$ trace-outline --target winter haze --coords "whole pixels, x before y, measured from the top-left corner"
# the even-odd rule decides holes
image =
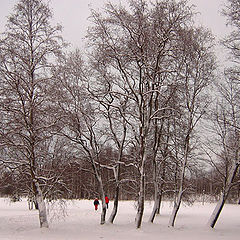
[[[240,0],[106,0],[90,0],[86,1],[68,0],[0,0],[0,197],[0,240],[23,239],[65,240],[86,239],[130,240],[157,239],[236,240],[240,234],[240,146],[240,4]]]
[[[89,23],[88,19],[90,12],[90,8],[96,9],[101,8],[106,1],[100,0],[51,0],[50,5],[53,10],[54,14],[54,20],[59,23],[63,26],[63,34],[64,38],[68,41],[75,47],[82,47],[82,39],[85,35],[87,27]],[[226,34],[227,29],[226,26],[226,19],[221,15],[221,11],[226,1],[222,0],[190,0],[189,2],[196,6],[196,12],[199,12],[197,23],[198,23],[209,28],[217,38],[222,37]],[[14,5],[18,1],[14,0],[1,0],[0,17],[0,31],[2,32],[6,23],[6,17],[11,11]],[[120,2],[117,0],[113,0],[110,2],[116,3]]]

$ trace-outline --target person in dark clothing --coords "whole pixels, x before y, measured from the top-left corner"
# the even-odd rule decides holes
[[[108,208],[109,199],[106,194],[105,198],[105,202],[108,210]]]
[[[95,209],[97,212],[98,208],[99,202],[98,198],[95,198],[94,203]]]

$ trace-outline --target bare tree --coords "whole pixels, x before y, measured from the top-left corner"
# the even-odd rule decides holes
[[[124,163],[123,159],[124,153],[124,149],[126,144],[127,132],[127,125],[126,112],[128,101],[128,97],[122,98],[124,97],[116,95],[109,89],[104,93],[103,97],[97,96],[97,100],[103,107],[103,115],[105,119],[102,119],[106,125],[105,131],[112,145],[116,147],[117,151],[117,155],[116,159],[113,159],[109,166],[104,166],[113,171],[115,186],[114,206],[111,214],[109,218],[109,223],[113,223],[117,213],[118,208],[119,194],[121,179],[120,180],[121,167]],[[96,93],[92,94],[94,95],[96,99]],[[109,85],[112,83],[108,83]]]
[[[39,0],[21,0],[15,7],[13,14],[9,16],[5,33],[1,36],[0,45],[0,60],[1,94],[0,105],[3,115],[1,140],[6,148],[7,152],[5,164],[12,165],[13,168],[25,170],[21,173],[27,176],[29,180],[38,205],[39,213],[40,227],[48,227],[47,215],[42,188],[42,181],[46,177],[41,175],[41,165],[45,160],[46,156],[42,155],[42,148],[46,148],[46,141],[52,137],[51,130],[55,126],[57,119],[56,113],[50,101],[51,91],[51,76],[49,70],[51,64],[54,60],[56,55],[59,55],[63,46],[63,43],[59,34],[61,29],[60,26],[51,26],[50,22],[52,15],[48,5]]]
[[[240,73],[239,69],[240,49],[240,43],[239,39],[240,33],[240,14],[239,12],[240,2],[236,0],[228,0],[227,7],[223,10],[223,14],[227,17],[228,23],[233,29],[230,35],[223,40],[223,44],[230,52],[230,57],[232,65],[230,68],[226,69],[223,83],[217,83],[219,93],[222,99],[218,102],[214,117],[216,125],[216,131],[221,142],[221,149],[224,156],[223,158],[226,163],[225,166],[228,166],[225,177],[225,181],[222,193],[220,199],[213,212],[208,222],[208,225],[213,228],[215,225],[227,198],[232,187],[239,168],[240,161],[239,160],[239,113],[239,87]]]
[[[223,187],[220,199],[213,212],[208,222],[208,226],[214,227],[217,221],[223,207],[233,186],[239,185],[239,181],[235,179],[238,173],[240,163],[239,152],[239,107],[239,80],[226,76],[228,78],[225,83],[218,87],[221,93],[222,101],[219,103],[214,115],[215,125],[215,132],[217,133],[219,141],[217,141],[220,149],[215,150],[214,153],[217,157],[220,163],[216,163],[216,160],[211,162],[223,178]]]
[[[84,63],[80,52],[77,50],[62,58],[59,61],[59,66],[54,71],[55,78],[58,88],[57,95],[57,99],[62,126],[64,126],[59,133],[60,134],[68,139],[75,144],[76,149],[76,153],[79,157],[79,161],[88,161],[92,168],[92,171],[97,181],[99,189],[98,194],[100,195],[102,202],[101,224],[105,224],[106,209],[104,183],[102,177],[101,153],[107,140],[106,136],[102,130],[101,123],[102,125],[101,114],[99,107],[99,103],[93,99],[88,91],[89,79],[84,68]]]
[[[177,132],[180,136],[177,141],[180,147],[178,151],[175,147],[176,154],[176,158],[179,162],[180,170],[180,180],[177,191],[177,195],[174,203],[174,207],[169,222],[169,226],[174,226],[175,221],[182,199],[183,195],[186,190],[184,187],[185,175],[188,164],[192,150],[191,141],[194,135],[194,131],[199,121],[203,116],[207,109],[209,102],[206,89],[213,79],[213,72],[215,68],[215,59],[213,53],[213,45],[212,43],[213,39],[210,33],[201,29],[191,29],[190,31],[182,32],[183,42],[182,55],[179,52],[179,56],[182,56],[182,60],[180,63],[182,73],[180,73],[182,86],[178,86],[181,102],[179,105],[179,114],[177,114],[177,125],[175,125]]]
[[[237,64],[239,64],[240,58],[240,14],[239,12],[240,4],[238,0],[228,0],[225,9],[223,9],[223,15],[227,17],[227,24],[229,25],[233,28],[232,31],[229,36],[225,37],[225,38],[222,42],[225,47],[230,51],[230,59]]]
[[[178,80],[179,68],[181,68],[178,58],[178,41],[182,41],[181,32],[190,25],[193,13],[184,0],[178,3],[174,1],[159,1],[152,4],[148,5],[146,1],[140,0],[138,1],[129,1],[129,8],[122,6],[115,6],[110,3],[105,6],[103,14],[92,10],[92,18],[93,25],[89,30],[88,36],[91,53],[91,62],[95,71],[93,71],[95,78],[105,86],[106,78],[111,84],[111,91],[129,99],[128,104],[127,123],[132,135],[132,145],[135,150],[135,161],[132,163],[137,166],[139,174],[139,183],[138,206],[136,218],[136,225],[138,229],[141,225],[144,209],[146,166],[147,161],[150,161],[151,155],[150,148],[154,146],[149,143],[152,136],[153,119],[160,120],[165,117],[164,110],[170,107],[155,104],[159,101],[163,91]],[[156,140],[155,148],[157,149],[158,144]]]
[[[160,94],[162,95],[155,100],[158,101],[154,104],[154,108],[157,110],[161,105],[163,109],[163,117],[160,119],[157,118],[153,120],[153,125],[152,129],[153,133],[152,154],[151,159],[152,157],[152,168],[154,191],[154,204],[152,212],[149,219],[149,222],[153,222],[156,214],[159,214],[160,212],[161,203],[163,195],[163,190],[165,181],[166,165],[166,161],[169,156],[170,148],[170,128],[171,122],[170,118],[174,112],[174,103],[176,100],[176,89],[172,86],[168,86],[165,91]]]

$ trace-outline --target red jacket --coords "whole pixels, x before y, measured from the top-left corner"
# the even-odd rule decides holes
[[[106,195],[105,197],[105,200],[106,204],[109,203],[109,199]]]

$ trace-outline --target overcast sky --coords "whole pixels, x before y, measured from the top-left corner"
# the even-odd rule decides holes
[[[88,22],[87,18],[90,12],[88,7],[97,8],[101,8],[106,0],[50,0],[50,5],[53,10],[54,16],[55,21],[59,23],[63,26],[63,36],[68,42],[72,43],[73,47],[82,47],[82,39],[84,36],[87,28]],[[213,34],[218,37],[223,37],[226,33],[227,29],[225,25],[226,19],[222,16],[220,12],[227,0],[190,0],[190,3],[196,5],[196,11],[201,13],[198,17],[197,22],[207,27],[212,30]],[[6,18],[12,10],[13,7],[17,0],[0,0],[0,32],[4,32],[4,26],[6,23]],[[112,0],[110,1],[116,3],[121,0]]]

